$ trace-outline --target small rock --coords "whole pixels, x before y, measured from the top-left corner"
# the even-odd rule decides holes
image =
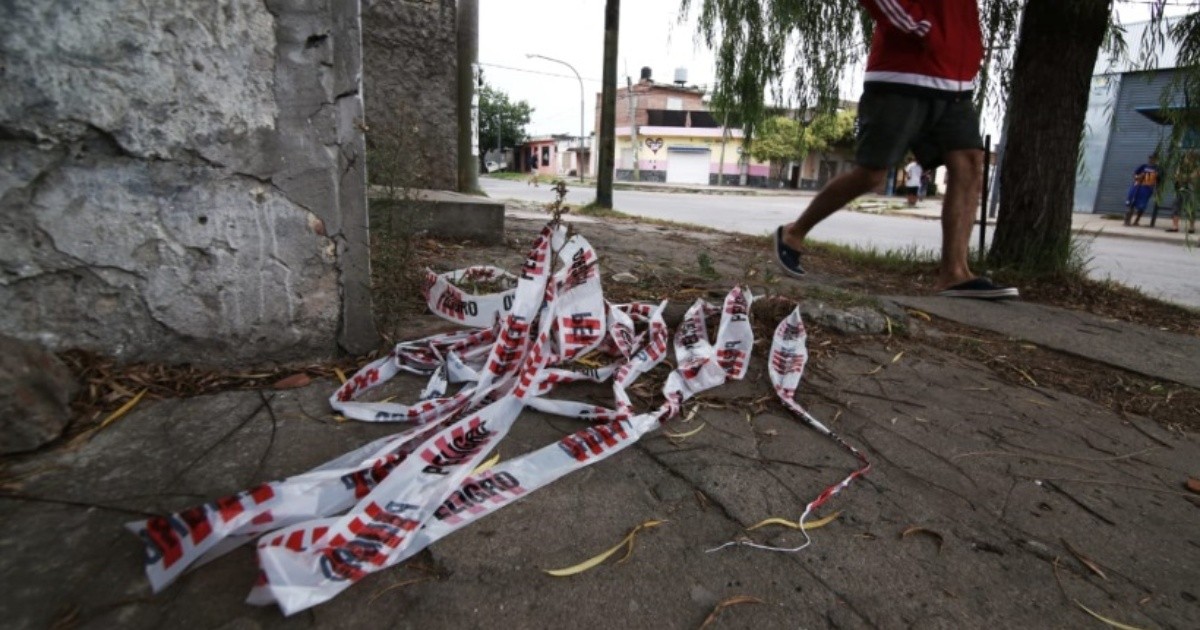
[[[814,303],[805,301],[801,306],[801,312],[806,321],[812,322],[846,335],[870,334],[881,334],[887,330],[887,322],[883,315],[873,309],[866,307],[851,307],[847,309],[839,309],[831,307],[823,303]]]
[[[639,281],[638,277],[631,273],[627,272],[622,272],[613,275],[611,279],[615,282],[626,284],[633,284]]]
[[[72,414],[68,405],[79,389],[79,385],[67,367],[55,356],[37,344],[0,335],[0,455],[31,451],[59,437],[70,421]]]

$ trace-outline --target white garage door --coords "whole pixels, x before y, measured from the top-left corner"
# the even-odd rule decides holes
[[[710,162],[710,149],[668,149],[667,183],[696,184],[709,184]]]

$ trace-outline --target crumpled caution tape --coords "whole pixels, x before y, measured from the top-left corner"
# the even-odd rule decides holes
[[[522,266],[516,288],[497,297],[455,295],[465,275],[450,274],[431,279],[426,295],[433,311],[455,321],[470,321],[488,327],[400,343],[389,355],[362,368],[338,387],[329,401],[336,412],[361,421],[406,423],[409,428],[364,446],[308,472],[171,515],[128,524],[144,540],[147,552],[147,574],[155,591],[161,590],[187,568],[201,564],[257,537],[261,573],[248,601],[258,604],[276,603],[288,615],[328,600],[366,575],[399,563],[447,535],[572,472],[612,456],[678,413],[683,402],[700,392],[745,375],[754,339],[749,323],[750,293],[736,286],[724,302],[715,344],[710,342],[704,318],[718,310],[699,299],[688,311],[673,341],[678,366],[663,385],[664,403],[656,410],[636,414],[626,389],[666,357],[670,335],[662,316],[666,303],[611,305],[603,301],[595,252],[580,235],[568,237],[565,227],[552,223],[542,231]],[[488,467],[482,465],[526,406],[595,423],[555,443]],[[431,377],[417,404],[359,402],[354,400],[401,372],[424,374]],[[545,397],[557,384],[582,380],[602,381],[612,378],[615,407],[608,408]],[[561,261],[561,268],[550,276],[553,255]]]

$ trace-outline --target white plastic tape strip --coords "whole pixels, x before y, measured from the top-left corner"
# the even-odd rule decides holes
[[[511,307],[515,298],[515,287],[501,292],[480,295],[470,294],[458,287],[475,283],[516,282],[516,277],[501,269],[489,266],[474,266],[439,275],[427,269],[424,290],[427,304],[430,311],[450,321],[473,327],[483,328],[491,326],[497,318],[507,312]]]

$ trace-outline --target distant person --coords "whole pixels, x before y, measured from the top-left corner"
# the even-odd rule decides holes
[[[1134,170],[1133,181],[1128,192],[1126,203],[1125,225],[1138,226],[1147,206],[1155,191],[1159,178],[1160,173],[1157,164],[1157,155],[1153,154],[1148,157],[1148,162],[1141,165]]]
[[[916,205],[922,184],[923,172],[921,165],[917,162],[915,157],[910,156],[907,164],[904,169],[905,177],[905,190],[908,204],[911,208]]]
[[[1173,208],[1172,227],[1165,231],[1176,233],[1180,231],[1181,215],[1185,215],[1187,226],[1187,233],[1195,234],[1196,209],[1195,187],[1200,181],[1200,164],[1197,160],[1194,152],[1189,151],[1182,156],[1173,178],[1176,196]]]
[[[935,177],[935,169],[924,170],[922,175],[918,196],[921,200],[928,196]]]
[[[935,289],[941,296],[989,299],[1018,298],[1017,288],[1001,286],[986,277],[976,276],[968,266],[969,240],[983,184],[983,145],[972,97],[983,56],[979,11],[976,0],[860,0],[875,24],[864,80],[864,92],[860,104],[854,168],[829,181],[794,222],[778,227],[774,238],[777,263],[790,275],[801,276],[806,273],[801,261],[803,247],[811,229],[861,195],[877,188],[886,180],[888,172],[911,150],[922,167],[931,169],[945,163],[950,173],[942,209],[943,248]]]

